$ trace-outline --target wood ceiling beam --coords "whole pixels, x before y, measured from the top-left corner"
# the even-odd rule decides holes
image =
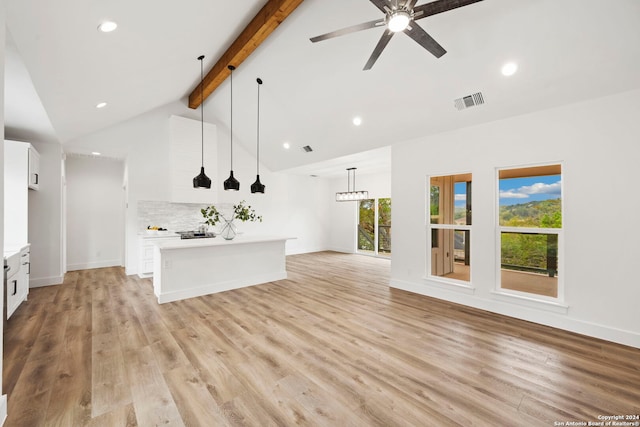
[[[190,93],[188,104],[190,108],[195,109],[199,107],[202,101],[200,87],[203,83],[203,94],[204,100],[229,76],[230,72],[226,66],[230,65],[239,66],[297,7],[304,0],[268,0],[265,5],[251,21],[206,75],[201,83]]]

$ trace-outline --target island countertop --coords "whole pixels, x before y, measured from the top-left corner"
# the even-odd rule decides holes
[[[240,234],[231,240],[226,240],[219,235],[214,238],[184,239],[160,242],[156,245],[161,251],[166,250],[217,246],[238,245],[282,241],[296,239],[295,237],[264,235],[256,235],[248,236]]]

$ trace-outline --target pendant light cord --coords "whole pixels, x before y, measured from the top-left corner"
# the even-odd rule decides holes
[[[201,102],[200,106],[201,112],[201,167],[203,167],[204,148],[204,135],[203,112],[203,106],[204,102],[203,91],[203,62],[204,56],[200,56],[199,59],[201,63],[201,82],[200,86],[201,98],[200,102]]]
[[[230,83],[231,99],[230,106],[231,104],[230,119],[230,149],[231,169],[232,172],[233,168],[233,69],[235,68],[230,68],[231,72],[230,73]]]
[[[259,148],[260,128],[260,87],[262,82],[260,78],[257,79],[258,85],[257,110],[257,173],[259,176],[259,158],[260,152]]]

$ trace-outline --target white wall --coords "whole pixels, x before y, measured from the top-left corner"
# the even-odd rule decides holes
[[[169,116],[176,115],[197,119],[197,114],[180,101],[162,107],[117,125],[78,139],[65,145],[75,150],[95,151],[126,157],[127,178],[126,237],[126,274],[137,274],[138,252],[138,235],[137,204],[139,200],[169,201],[169,170],[170,166],[169,149]],[[256,171],[255,154],[246,150],[236,142],[234,146],[234,174],[242,185],[238,193],[219,191],[217,203],[236,203],[245,199],[264,218],[262,223],[240,223],[240,230],[249,233],[272,234],[291,236],[298,239],[287,242],[287,254],[326,250],[328,238],[325,233],[329,208],[325,200],[328,186],[327,181],[310,177],[291,176],[268,171],[263,165],[260,169],[261,180],[266,186],[266,194],[250,194],[250,186],[255,180]],[[229,135],[227,130],[213,118],[205,117],[205,121],[218,125],[218,176],[211,176],[214,185],[220,189],[229,174]],[[194,164],[194,177],[199,171],[199,164]],[[69,239],[73,238],[69,232]]]
[[[326,202],[329,206],[330,224],[327,231],[329,236],[328,248],[335,251],[349,253],[356,253],[358,204],[357,202],[335,202],[335,192],[342,192],[347,190],[347,173],[345,169],[345,176],[341,178],[330,179],[329,191],[326,197]],[[377,174],[358,174],[356,183],[358,190],[367,190],[370,198],[391,198],[391,173],[379,173]],[[395,208],[393,198],[392,199],[392,219]]]
[[[123,187],[124,161],[86,156],[67,156],[65,164],[67,197],[67,267],[68,271],[113,266],[124,265],[124,191]]]
[[[31,142],[40,155],[40,183],[38,191],[29,190],[29,242],[31,246],[31,264],[30,287],[34,287],[61,284],[63,280],[63,270],[62,255],[63,251],[62,226],[62,189],[61,166],[62,150],[60,144],[51,142]]]
[[[5,42],[6,32],[5,9],[4,0],[0,0],[0,81],[4,82]],[[0,185],[0,217],[2,217],[0,224],[4,224],[4,155],[3,150],[0,150],[0,181],[3,185]],[[7,414],[7,397],[2,392],[2,384],[0,384],[0,425],[3,424]],[[4,108],[0,108],[0,140],[4,141]],[[4,83],[0,86],[0,105],[4,106]],[[4,225],[0,229],[0,241],[4,242]],[[3,357],[3,343],[0,342],[0,362]],[[3,363],[0,363],[0,378],[2,378],[2,367]],[[3,325],[0,324],[0,334],[3,334]],[[4,302],[4,296],[0,295],[0,302]],[[0,292],[1,295],[5,292]]]
[[[639,90],[507,119],[420,139],[393,147],[393,239],[392,286],[516,317],[626,344],[640,347],[640,288],[638,284],[637,262],[639,254],[640,229],[634,225],[640,203],[636,190],[640,128],[640,107],[637,102]],[[563,162],[563,217],[565,249],[559,256],[564,256],[565,302],[569,308],[564,310],[501,297],[493,293],[496,285],[496,195],[495,168],[499,167],[529,164],[537,162]],[[476,288],[470,292],[439,286],[424,279],[426,264],[426,176],[458,173],[473,172],[472,285]]]

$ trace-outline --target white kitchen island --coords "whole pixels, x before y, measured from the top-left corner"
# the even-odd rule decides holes
[[[158,243],[154,248],[153,284],[155,294],[160,304],[283,279],[287,277],[285,257],[285,244],[289,237],[267,236],[247,236],[241,235],[232,240],[225,240],[219,236],[214,238],[179,240]]]

